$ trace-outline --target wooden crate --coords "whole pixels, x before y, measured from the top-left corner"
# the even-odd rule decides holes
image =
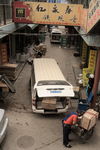
[[[55,110],[56,108],[56,99],[54,98],[46,98],[48,99],[43,99],[42,102],[42,108],[49,110]]]

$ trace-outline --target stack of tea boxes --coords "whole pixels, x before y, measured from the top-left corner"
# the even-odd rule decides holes
[[[87,130],[89,130],[96,125],[96,123],[98,116],[98,112],[97,112],[92,109],[88,109],[83,115],[81,121],[81,127]]]

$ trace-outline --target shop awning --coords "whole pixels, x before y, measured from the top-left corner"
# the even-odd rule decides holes
[[[19,24],[11,23],[0,27],[0,39],[14,32],[18,29],[22,28],[23,27],[27,25],[25,24]]]
[[[35,29],[36,26],[37,28],[38,24],[28,24],[27,26],[31,28],[32,30]]]

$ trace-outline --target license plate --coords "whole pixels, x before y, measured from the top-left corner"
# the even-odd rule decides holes
[[[50,93],[63,93],[60,91],[50,91]]]

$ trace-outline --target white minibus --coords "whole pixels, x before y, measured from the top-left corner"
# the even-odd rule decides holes
[[[62,32],[60,29],[56,28],[55,28],[53,29],[52,30],[50,36],[50,42],[53,43],[60,43],[61,42],[61,38]]]
[[[49,58],[34,58],[33,61],[31,79],[31,86],[32,104],[32,108],[33,112],[37,113],[48,114],[63,113],[67,111],[68,107],[68,101],[69,97],[74,97],[74,95],[73,86],[68,82],[67,82],[58,65],[55,59]]]

